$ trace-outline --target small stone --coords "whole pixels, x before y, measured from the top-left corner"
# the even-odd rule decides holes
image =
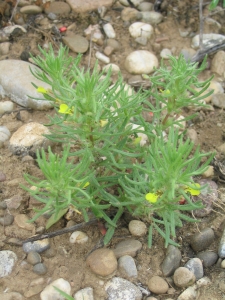
[[[28,290],[25,291],[24,295],[26,298],[30,298],[38,294],[43,290],[43,286],[41,285],[38,285],[34,286],[30,286],[29,285]]]
[[[120,50],[121,46],[121,45],[117,40],[113,39],[109,39],[106,41],[106,45],[114,49],[114,51],[116,51]]]
[[[120,257],[118,261],[118,265],[121,272],[127,276],[128,278],[133,277],[137,277],[138,274],[137,271],[136,265],[134,260],[131,256],[127,255]]]
[[[93,289],[94,288],[88,287],[85,288],[80,290],[74,294],[74,300],[94,300]]]
[[[72,33],[68,36],[62,37],[63,42],[74,52],[77,53],[83,53],[87,52],[88,48],[89,48],[89,44],[87,40],[87,39],[80,35],[76,35]]]
[[[213,266],[216,262],[218,258],[218,254],[212,251],[204,251],[199,253],[198,252],[197,256],[202,262],[204,267],[209,267]]]
[[[7,214],[2,217],[0,217],[0,224],[4,226],[8,226],[12,224],[14,220],[14,216],[10,214]]]
[[[28,242],[23,244],[23,251],[26,253],[28,253],[32,251],[37,251],[35,252],[41,253],[48,249],[49,247],[50,249],[50,244],[49,239],[46,238],[46,239],[36,241],[32,242]]]
[[[24,14],[38,14],[42,12],[42,8],[40,6],[34,5],[27,5],[25,6],[21,8],[20,7],[20,12]]]
[[[102,53],[98,51],[95,53],[95,56],[96,58],[104,63],[109,64],[110,62],[110,58],[105,55]]]
[[[108,276],[115,272],[117,268],[117,261],[115,256],[112,250],[104,248],[100,249],[98,249],[91,253],[86,260],[87,264],[95,274],[102,276]]]
[[[170,56],[172,56],[172,53],[170,49],[165,48],[163,49],[162,49],[160,53],[160,57],[164,59],[169,59]]]
[[[177,299],[178,300],[196,300],[197,292],[196,290],[196,286],[194,285],[195,286],[191,286],[189,287],[181,293]]]
[[[221,268],[225,269],[225,260],[222,260],[221,264]]]
[[[137,10],[133,8],[127,7],[128,8],[124,8],[121,13],[121,19],[125,22],[130,22],[140,20],[142,17],[142,13],[141,13]]]
[[[184,267],[179,267],[175,272],[173,277],[175,285],[179,287],[184,288],[190,286],[195,283],[196,278],[194,274],[186,268]]]
[[[43,300],[64,300],[65,298],[61,295],[60,295],[58,291],[55,290],[54,286],[66,293],[70,295],[71,293],[71,288],[70,283],[62,278],[60,278],[52,282],[47,286],[45,288],[41,293],[40,295],[40,299]]]
[[[221,50],[217,52],[213,58],[211,64],[211,71],[221,76],[224,76],[225,68],[225,51],[221,51]]]
[[[161,277],[157,276],[154,276],[150,278],[148,282],[148,286],[150,291],[156,294],[164,294],[168,291],[169,287],[168,283]]]
[[[141,22],[136,22],[131,25],[130,24],[129,30],[130,34],[133,38],[144,37],[148,39],[150,39],[153,33],[153,27],[149,24]]]
[[[118,75],[120,71],[120,69],[118,65],[110,63],[110,64],[105,65],[102,69],[103,72],[106,73],[107,73],[110,68],[111,70],[111,75]]]
[[[110,23],[107,23],[103,25],[103,29],[105,33],[108,38],[115,38],[116,36],[116,34],[113,27]]]
[[[202,177],[206,178],[210,178],[214,177],[214,167],[212,166],[208,166],[206,171],[203,173],[202,172]]]
[[[138,5],[138,9],[143,12],[146,11],[152,11],[154,10],[154,6],[153,3],[145,2],[143,2]]]
[[[4,142],[8,140],[9,139],[11,134],[8,128],[4,126],[0,126],[0,148],[3,146]]]
[[[187,135],[190,140],[196,145],[198,144],[198,136],[196,130],[192,128],[188,128],[187,131]]]
[[[67,2],[70,6],[74,12],[78,13],[82,13],[94,11],[96,10],[97,11],[99,7],[104,6],[107,8],[107,7],[111,7],[113,4],[113,0],[84,0],[67,0]]]
[[[9,52],[10,47],[11,43],[9,42],[2,42],[4,43],[0,43],[0,55],[7,55]]]
[[[144,11],[146,12],[142,12],[142,17],[141,21],[144,22],[148,23],[152,25],[156,25],[162,22],[163,18],[163,15],[161,13],[153,11]]]
[[[32,251],[28,253],[27,258],[27,262],[33,265],[35,265],[39,263],[41,263],[41,256],[39,255],[40,254],[34,251]]]
[[[189,260],[184,266],[185,267],[189,270],[195,275],[196,279],[197,280],[201,279],[204,275],[203,267],[201,259],[197,258],[193,258]]]
[[[4,182],[6,180],[6,176],[4,172],[0,171],[0,182]]]
[[[0,115],[6,112],[10,112],[13,111],[14,107],[14,103],[11,101],[2,101],[4,102],[0,102]]]
[[[57,255],[55,254],[57,254],[55,249],[54,248],[50,248],[46,250],[42,255],[47,258],[51,258],[55,256]]]
[[[18,227],[22,228],[29,231],[33,231],[35,229],[35,225],[32,223],[28,223],[29,219],[27,216],[28,215],[23,214],[19,214],[17,215],[16,215],[14,220]]]
[[[118,299],[125,300],[141,300],[142,298],[142,294],[140,290],[132,283],[131,282],[119,277],[115,277],[106,283],[105,287],[106,293],[107,291],[108,296],[107,300],[120,300]]]
[[[7,199],[5,199],[6,204],[8,209],[10,210],[14,209],[14,210],[19,208],[23,200],[23,198],[19,195],[15,195],[11,198]]]
[[[156,69],[158,66],[158,60],[156,56],[150,52],[145,50],[138,50],[131,53],[126,57],[125,62],[125,67],[129,73],[134,74],[149,74],[153,72],[155,67]]]
[[[116,258],[120,258],[122,256],[126,255],[130,255],[131,257],[135,257],[137,253],[142,247],[142,245],[140,241],[132,239],[127,239],[125,240],[120,242],[116,245],[114,250],[113,250],[116,257]]]
[[[72,233],[70,237],[70,243],[83,244],[87,242],[88,241],[88,237],[86,233],[80,231],[76,231]]]
[[[0,293],[0,299],[3,300],[24,300],[24,297],[19,293],[15,292],[11,292],[7,293],[8,292],[4,293],[6,292],[2,293]]]
[[[34,264],[33,271],[33,272],[39,275],[43,275],[47,273],[47,269],[45,265],[43,263],[39,263],[35,265]]]
[[[174,271],[180,266],[181,257],[181,253],[179,249],[176,247],[172,245],[168,245],[166,256],[161,266],[162,271],[164,276],[168,277],[169,276],[173,275]]]
[[[131,222],[130,220],[129,226],[129,230],[132,235],[140,237],[140,236],[144,236],[145,235],[147,231],[147,227],[144,222],[137,220],[132,220]]]
[[[206,286],[212,283],[210,279],[209,278],[205,276],[205,277],[202,278],[197,281],[196,284],[198,288],[205,286]]]
[[[46,14],[53,13],[57,15],[60,14],[69,14],[71,10],[70,5],[67,3],[60,1],[54,2],[56,1],[51,2],[50,0],[50,4],[45,6],[45,8],[44,10]]]
[[[2,250],[4,251],[0,251],[0,278],[7,276],[11,273],[15,264],[17,260],[17,255],[12,251],[6,250]]]
[[[222,94],[217,93],[219,94],[213,94],[212,97],[212,104],[217,107],[221,108],[225,108],[225,94],[220,93]]]
[[[199,234],[199,232],[195,234],[191,237],[191,241],[190,242],[191,246],[194,251],[199,252],[208,248],[212,243],[214,239],[214,233],[212,229],[210,228],[204,228]]]

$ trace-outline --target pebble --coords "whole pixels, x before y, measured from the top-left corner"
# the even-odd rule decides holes
[[[112,38],[113,40],[116,36],[116,34],[113,27],[110,23],[107,23],[103,25],[103,29],[107,37],[108,38]]]
[[[217,107],[222,108],[222,109],[225,108],[225,94],[221,94],[223,93],[219,94],[213,94],[212,97],[212,104]]]
[[[105,55],[102,53],[98,51],[96,51],[95,56],[97,59],[104,63],[109,64],[110,62],[110,58]]]
[[[218,254],[220,258],[225,258],[225,229],[224,229],[221,237],[218,249]]]
[[[202,262],[204,267],[210,267],[215,264],[218,258],[218,254],[212,251],[205,251],[198,253],[197,256]]]
[[[64,300],[65,298],[59,294],[59,292],[54,289],[54,286],[66,293],[70,295],[71,291],[71,288],[70,283],[62,278],[60,278],[52,282],[44,288],[45,289],[41,292],[40,297],[41,300]]]
[[[165,48],[163,49],[162,49],[160,53],[160,57],[164,59],[169,59],[170,56],[172,56],[172,53],[170,49]]]
[[[214,56],[211,62],[211,71],[221,76],[224,76],[225,70],[225,51],[221,51],[221,50],[217,52]]]
[[[35,265],[34,264],[33,271],[33,272],[39,275],[43,275],[47,273],[47,269],[45,265],[43,263],[39,263]]]
[[[148,282],[148,287],[150,291],[156,294],[163,294],[167,293],[168,289],[169,289],[169,285],[168,284],[162,277],[158,276],[154,276],[150,278]]]
[[[32,223],[28,223],[29,219],[27,215],[23,214],[20,214],[16,215],[14,219],[16,224],[17,224],[17,226],[24,229],[29,231],[33,231],[35,229],[35,225]]]
[[[10,214],[6,214],[2,217],[0,217],[0,224],[4,226],[8,226],[12,224],[14,220],[14,216]]]
[[[104,37],[100,29],[100,26],[97,24],[93,25],[89,25],[84,31],[84,34],[88,40],[92,40],[95,43],[99,45],[103,45],[104,41]]]
[[[7,293],[3,292],[5,293],[0,293],[0,299],[3,300],[24,300],[24,298],[21,294],[16,292],[11,292]]]
[[[137,277],[138,274],[136,265],[134,260],[131,256],[127,255],[120,257],[118,261],[119,270],[126,276],[129,278],[132,277]]]
[[[46,134],[44,135],[50,134],[50,133],[49,129],[45,126],[39,123],[34,122],[30,122],[30,123],[25,124],[18,129],[11,137],[9,143],[9,147],[12,152],[17,155],[22,154],[29,154],[27,153],[32,152],[36,153],[37,150],[41,148],[47,149],[48,147],[51,143],[47,138],[42,135]]]
[[[142,247],[142,245],[140,241],[132,239],[127,239],[120,242],[116,245],[114,250],[113,250],[116,257],[116,258],[120,258],[121,256],[128,255],[132,257],[135,257],[137,253]]]
[[[189,287],[181,293],[177,299],[178,300],[195,300],[197,295],[196,287],[195,285],[190,287]]]
[[[199,252],[207,249],[212,243],[215,237],[214,232],[211,228],[206,228],[202,230],[200,231],[202,232],[197,232],[197,233],[191,236],[191,238],[190,243],[192,248],[195,252]]]
[[[8,140],[9,139],[11,134],[7,127],[5,126],[0,126],[0,148],[3,147],[4,142]]]
[[[28,5],[26,6],[25,6],[21,8],[20,9],[20,13],[27,14],[38,14],[42,12],[42,8],[40,6],[34,5]]]
[[[24,107],[34,109],[45,110],[53,107],[51,101],[44,100],[40,101],[38,100],[34,100],[34,98],[39,99],[43,99],[42,94],[38,93],[34,87],[31,82],[38,86],[41,86],[47,89],[50,86],[37,79],[30,73],[30,67],[33,71],[37,70],[37,67],[30,63],[24,61],[18,60],[13,60],[9,59],[0,61],[0,70],[1,68],[0,77],[0,96],[4,97],[7,96],[14,102]]]
[[[163,275],[167,277],[173,275],[173,274],[175,271],[180,265],[181,258],[182,258],[180,250],[176,247],[172,245],[169,245],[167,249],[166,256],[163,261],[161,265],[161,270],[162,268]]]
[[[0,171],[0,182],[4,182],[6,180],[6,176],[4,172]]]
[[[128,72],[132,74],[149,74],[153,72],[155,67],[156,69],[158,66],[158,60],[156,56],[150,52],[146,50],[138,50],[131,53],[126,57],[125,62],[125,67]]]
[[[51,2],[50,3],[50,4],[46,6],[44,10],[46,14],[53,13],[57,15],[58,14],[69,14],[71,10],[71,9],[70,5],[65,2],[59,1],[55,2],[55,1]]]
[[[183,266],[189,270],[195,275],[196,279],[197,280],[201,279],[204,276],[203,265],[200,257],[198,256],[200,258],[193,258],[188,261],[188,262]]]
[[[114,75],[118,75],[120,73],[120,69],[118,65],[111,63],[106,65],[102,68],[102,71],[105,73],[107,73],[110,68],[111,68],[111,73],[112,77]]]
[[[187,62],[191,60],[192,58],[196,53],[196,51],[194,49],[190,48],[183,48],[180,53],[181,54],[183,55],[186,61]]]
[[[198,135],[195,129],[193,128],[188,128],[187,131],[187,136],[196,146],[198,143]]]
[[[131,282],[119,277],[115,277],[106,283],[105,287],[106,293],[107,291],[108,296],[107,300],[141,300],[142,298],[142,294],[140,290],[132,283]]]
[[[142,11],[142,12],[146,11],[150,11],[154,10],[154,6],[153,3],[145,2],[143,2],[138,5],[138,10]]]
[[[15,264],[17,260],[17,255],[12,251],[6,250],[2,250],[4,251],[0,251],[0,278],[7,276],[11,273]]]
[[[28,242],[23,244],[23,251],[26,253],[28,253],[32,251],[37,251],[35,252],[41,253],[50,248],[50,244],[49,239],[46,238],[46,239],[36,241],[32,242]]]
[[[138,237],[143,236],[145,235],[147,231],[147,227],[144,222],[137,220],[134,220],[130,221],[130,222],[128,226],[130,232],[133,236],[137,236]]]
[[[163,15],[161,13],[153,11],[144,11],[146,12],[142,12],[142,17],[141,21],[144,22],[148,23],[155,26],[156,25],[162,22],[163,20]]]
[[[4,101],[0,102],[0,114],[2,114],[6,112],[10,112],[13,111],[14,107],[14,103],[11,101]]]
[[[85,233],[80,231],[76,231],[72,233],[69,240],[71,242],[69,243],[83,244],[87,242],[88,240],[88,235]]]
[[[67,36],[62,37],[62,42],[63,40],[64,44],[68,46],[73,52],[78,53],[83,53],[87,52],[88,48],[89,48],[89,44],[86,38],[83,37],[83,36],[71,33]]]
[[[180,267],[178,268],[177,268],[174,274],[173,279],[176,286],[183,288],[190,286],[195,283],[196,279],[195,274],[190,271],[186,268],[184,267]]]
[[[132,24],[131,24],[129,28],[130,35],[134,38],[143,37],[147,39],[150,39],[152,37],[153,33],[153,27],[149,24],[148,24],[141,22],[136,22]]]
[[[42,285],[39,285],[35,286],[30,286],[29,285],[28,290],[25,291],[24,295],[26,298],[30,298],[38,294],[43,290],[43,286]]]
[[[137,10],[133,8],[127,7],[126,9],[125,7],[121,13],[121,19],[125,22],[130,22],[140,20],[142,17],[142,13]]]
[[[210,48],[216,45],[225,41],[225,35],[210,33],[212,34],[203,34],[203,45],[205,49]],[[193,37],[191,47],[195,49],[197,49],[199,46],[199,35],[197,35]]]
[[[41,263],[41,258],[40,254],[34,251],[32,251],[28,253],[27,258],[27,262],[33,265],[35,265],[39,263]]]
[[[98,249],[92,252],[88,257],[86,261],[87,264],[94,273],[101,276],[108,276],[112,274],[116,271],[117,267],[117,261],[114,253],[111,249],[101,248],[103,249]]]
[[[94,300],[93,289],[94,288],[88,287],[85,288],[80,290],[74,294],[74,300]]]
[[[114,0],[84,0],[67,0],[67,2],[70,6],[74,12],[81,13],[82,13],[99,10],[97,9],[102,6],[108,7],[111,7],[113,4]]]
[[[113,39],[107,39],[106,44],[108,46],[112,48],[114,50],[112,51],[117,51],[121,49],[121,45],[117,40]]]

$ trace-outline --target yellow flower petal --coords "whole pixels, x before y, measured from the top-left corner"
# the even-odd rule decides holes
[[[86,182],[83,187],[83,189],[90,185],[90,182]]]
[[[133,141],[134,144],[136,145],[140,144],[140,143],[142,139],[141,135],[140,137],[135,138]]]
[[[100,126],[103,127],[108,123],[108,120],[100,120]]]
[[[64,114],[72,114],[73,113],[72,109],[69,109],[68,105],[64,104],[60,104],[60,106],[58,112]]]
[[[145,199],[150,202],[152,203],[156,203],[159,196],[160,195],[158,195],[155,193],[148,193],[145,195]]]
[[[195,183],[193,186],[197,188],[197,189],[192,188],[188,187],[185,188],[185,192],[187,193],[188,191],[191,195],[195,196],[200,194],[200,189],[199,191],[200,185],[201,184]]]
[[[42,87],[38,87],[37,90],[37,92],[44,94],[47,94],[48,91],[46,89]]]

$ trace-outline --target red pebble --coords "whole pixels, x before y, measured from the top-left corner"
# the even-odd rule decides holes
[[[64,27],[59,28],[60,33],[61,32],[65,32],[67,29],[68,28],[64,26]]]

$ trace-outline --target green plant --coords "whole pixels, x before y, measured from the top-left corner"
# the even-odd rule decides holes
[[[64,297],[65,297],[66,300],[74,300],[74,298],[63,291],[55,286],[54,285],[54,289],[59,292],[60,295]]]
[[[209,85],[210,80],[200,83],[197,76],[204,69],[205,60],[199,69],[197,64],[187,63],[181,55],[178,59],[170,56],[168,68],[163,63],[150,79],[153,87],[147,92],[135,92],[124,84],[121,75],[116,83],[112,85],[110,80],[111,70],[104,74],[95,66],[92,72],[80,67],[81,55],[74,59],[68,56],[68,50],[61,45],[56,57],[52,47],[47,51],[40,49],[42,56],[33,59],[40,68],[32,71],[34,76],[40,80],[49,84],[49,89],[35,86],[45,99],[52,101],[56,112],[55,116],[50,118],[51,134],[47,136],[50,140],[66,144],[61,157],[55,154],[49,149],[47,158],[43,150],[37,154],[37,162],[46,180],[41,181],[28,175],[24,176],[31,185],[36,186],[36,190],[26,188],[33,197],[45,204],[44,208],[40,209],[32,220],[45,213],[52,215],[47,224],[48,228],[63,216],[69,207],[81,212],[87,222],[90,211],[98,218],[103,218],[108,224],[108,229],[104,239],[106,245],[113,236],[118,221],[122,214],[126,210],[150,223],[149,246],[152,239],[152,228],[156,229],[165,239],[165,244],[173,243],[171,236],[175,237],[175,227],[183,225],[181,220],[193,221],[183,212],[199,207],[199,203],[194,204],[188,194],[191,190],[194,194],[202,188],[195,185],[193,177],[204,171],[213,156],[208,153],[200,155],[199,148],[192,154],[193,144],[188,140],[184,142],[184,134],[177,129],[182,129],[181,122],[177,119],[183,108],[190,106],[194,107],[203,106],[202,100],[209,95],[212,91],[203,95]],[[142,116],[143,111],[153,114],[153,121],[148,124]],[[204,165],[199,167],[201,157],[210,156]],[[182,196],[188,203],[182,206],[178,203]],[[111,216],[111,207],[114,211]]]
[[[212,10],[216,8],[219,3],[220,0],[212,0],[210,4],[209,9]],[[223,7],[225,7],[225,0],[223,0]]]

